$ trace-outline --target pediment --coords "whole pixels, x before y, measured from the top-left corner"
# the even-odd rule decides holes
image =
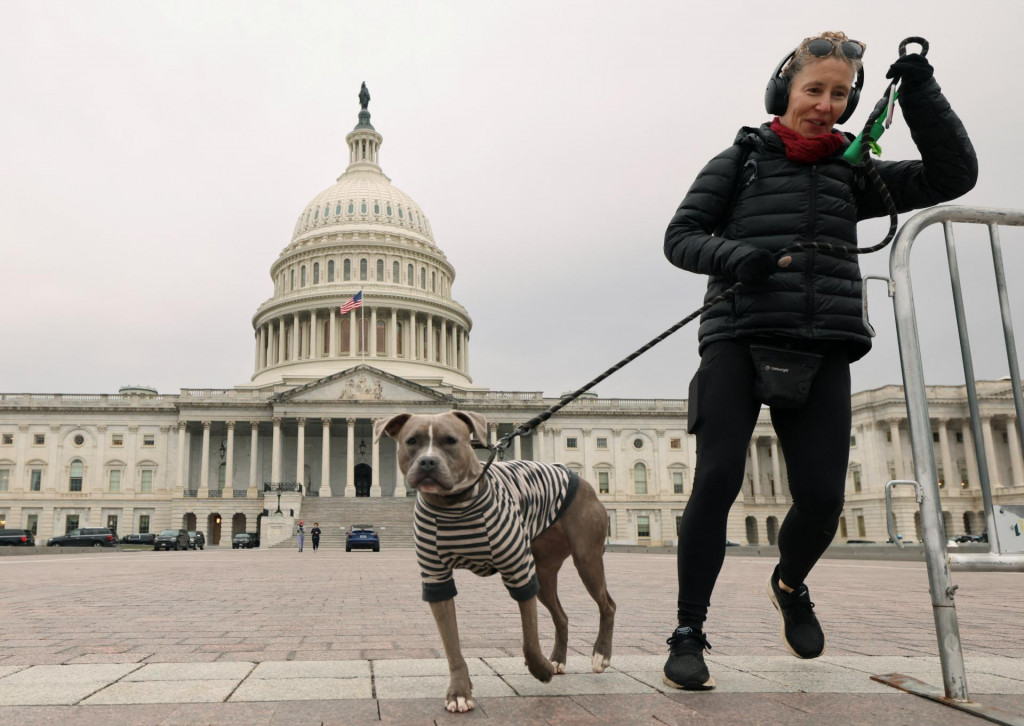
[[[408,401],[447,402],[450,397],[426,387],[367,365],[360,365],[278,394],[271,398],[275,402],[308,402],[319,403],[345,401]]]

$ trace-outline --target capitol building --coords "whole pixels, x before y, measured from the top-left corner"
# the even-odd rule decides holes
[[[211,545],[229,545],[233,533],[260,531],[265,546],[289,540],[299,519],[318,517],[325,530],[352,524],[362,499],[410,512],[411,495],[397,466],[395,441],[373,439],[373,422],[405,411],[435,413],[456,408],[481,412],[488,420],[491,443],[557,402],[537,392],[496,390],[476,384],[471,375],[473,318],[452,296],[456,268],[439,245],[424,210],[386,176],[381,165],[382,135],[371,125],[366,96],[348,141],[349,157],[345,172],[301,209],[290,241],[270,267],[273,294],[253,312],[252,379],[229,389],[185,388],[173,394],[135,385],[107,394],[0,392],[0,527],[33,529],[39,542],[78,527],[110,527],[120,535],[169,528],[201,529]],[[686,432],[687,401],[678,399],[614,399],[586,394],[508,448],[507,457],[562,463],[592,483],[608,511],[609,544],[671,546],[694,479],[695,439]],[[887,540],[883,487],[887,480],[914,478],[902,386],[894,385],[855,394],[846,502],[836,542],[852,539]],[[981,533],[986,526],[964,386],[935,386],[927,390],[947,534]],[[786,468],[766,409],[749,444],[746,483],[729,520],[728,539],[745,544],[773,544],[789,505]],[[1024,462],[1017,437],[1010,381],[983,381],[978,383],[985,446],[995,504],[1024,502]],[[908,539],[921,539],[914,495],[905,487],[893,493],[898,526]],[[342,314],[341,308],[361,291],[363,306]]]

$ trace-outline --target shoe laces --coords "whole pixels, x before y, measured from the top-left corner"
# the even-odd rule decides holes
[[[665,642],[670,646],[670,652],[674,655],[693,652],[700,652],[703,650],[710,652],[711,646],[703,633],[687,626],[679,626]]]
[[[809,591],[806,585],[801,585],[798,589],[791,593],[787,593],[779,588],[784,597],[783,605],[791,614],[802,614],[806,617],[809,616],[813,617],[813,611],[815,604],[810,600]]]

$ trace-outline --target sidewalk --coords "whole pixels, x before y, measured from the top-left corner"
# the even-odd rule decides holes
[[[522,665],[518,610],[498,580],[457,573],[459,630],[475,687],[476,711],[453,715],[442,710],[448,669],[429,609],[419,596],[419,577],[411,550],[351,552],[211,549],[201,552],[108,552],[0,558],[0,638],[0,719],[18,724],[246,724],[414,724],[486,722],[496,724],[775,724],[984,724],[983,719],[871,681],[870,675],[897,672],[942,687],[924,564],[904,561],[822,560],[808,582],[828,639],[827,655],[809,662],[788,656],[779,642],[777,616],[762,592],[772,562],[764,558],[727,557],[707,627],[713,650],[708,660],[719,688],[709,693],[686,693],[665,688],[660,681],[675,603],[675,559],[672,555],[607,553],[608,587],[618,606],[612,669],[603,674],[589,673],[589,655],[597,624],[596,609],[569,563],[564,568],[559,596],[570,618],[570,672],[544,685],[528,675]],[[1024,604],[1019,573],[953,573],[972,700],[1024,717]],[[541,638],[548,648],[553,628],[542,610]]]

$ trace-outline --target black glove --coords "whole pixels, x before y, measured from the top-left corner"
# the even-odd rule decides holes
[[[886,75],[889,79],[901,80],[903,88],[911,89],[922,85],[933,76],[934,69],[924,56],[915,53],[903,56],[891,65]]]
[[[748,285],[762,281],[778,270],[779,266],[773,254],[762,248],[756,248],[743,257],[735,269],[735,277],[741,283]]]

